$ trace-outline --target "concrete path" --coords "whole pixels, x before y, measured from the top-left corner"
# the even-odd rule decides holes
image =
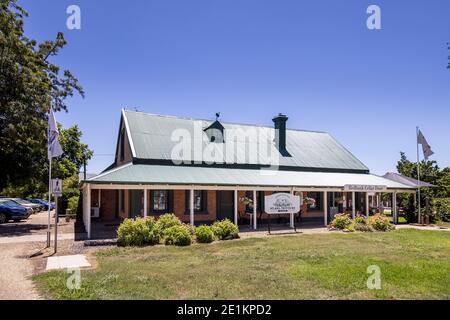
[[[399,229],[412,229],[423,230],[442,231],[450,231],[450,228],[441,228],[434,226],[428,226],[410,225],[397,225],[396,228]]]
[[[0,237],[0,244],[26,243],[35,242],[46,242],[47,240],[47,236],[45,235],[26,235],[22,236],[12,236]],[[58,240],[72,240],[74,239],[74,235],[75,234],[72,233],[68,234],[58,234]],[[51,237],[51,238],[53,242],[54,237],[53,233]]]
[[[51,257],[47,258],[47,261],[46,270],[70,269],[77,268],[91,267],[91,265],[88,261],[85,255],[80,254],[78,255],[59,256]]]

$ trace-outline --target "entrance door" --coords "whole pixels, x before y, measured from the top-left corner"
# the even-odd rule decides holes
[[[134,218],[143,215],[143,201],[144,195],[143,190],[130,190],[129,193],[129,202],[130,214],[130,218]]]
[[[234,220],[234,191],[217,191],[217,218],[218,220],[229,219],[232,221]]]

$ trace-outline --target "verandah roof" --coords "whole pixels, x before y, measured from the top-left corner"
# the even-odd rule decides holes
[[[86,180],[87,183],[100,184],[130,184],[161,185],[165,184],[172,185],[206,185],[229,186],[248,186],[271,187],[305,187],[342,188],[346,185],[352,184],[357,185],[374,185],[385,186],[389,189],[412,189],[411,187],[400,183],[371,174],[339,173],[265,170],[204,167],[182,166],[148,165],[142,164],[129,164],[110,170],[90,179]]]

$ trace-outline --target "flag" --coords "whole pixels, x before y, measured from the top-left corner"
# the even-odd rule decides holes
[[[423,152],[424,154],[425,160],[428,160],[429,157],[435,153],[431,150],[431,146],[428,143],[421,131],[419,130],[417,139],[417,143],[422,145]]]
[[[49,114],[48,127],[48,159],[51,160],[52,158],[62,156],[63,152],[62,148],[58,140],[59,134],[58,128],[57,127],[56,120],[52,109],[51,109]]]

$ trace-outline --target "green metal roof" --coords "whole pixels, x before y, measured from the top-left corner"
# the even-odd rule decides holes
[[[172,149],[179,143],[171,139],[173,133],[180,129],[190,133],[192,138],[192,145],[199,143],[205,148],[211,144],[203,133],[198,137],[194,137],[194,128],[196,124],[203,129],[208,127],[213,121],[164,116],[124,110],[125,122],[130,136],[133,157],[139,159],[164,160],[172,160]],[[286,136],[286,147],[291,157],[279,157],[279,166],[293,167],[348,170],[369,172],[368,168],[329,134],[324,132],[303,131],[287,129]],[[222,123],[226,131],[232,129],[241,133],[233,138],[238,147],[233,151],[226,149],[226,145],[232,143],[225,138],[225,151],[237,154],[247,154],[246,158],[238,158],[232,154],[233,163],[239,165],[270,165],[275,163],[267,155],[280,155],[274,144],[274,128],[270,127],[227,123]],[[186,156],[182,159],[203,162],[207,160],[202,152],[196,154],[192,151],[191,155]],[[253,147],[255,152],[243,152]],[[255,156],[254,159],[248,159],[249,155]]]
[[[134,184],[160,184],[183,185],[208,185],[233,186],[308,187],[343,187],[348,184],[375,185],[386,186],[391,189],[412,189],[409,186],[371,174],[342,173],[320,172],[288,171],[262,170],[254,169],[232,169],[205,167],[181,166],[149,165],[137,165],[132,163],[113,169],[88,180],[86,182],[91,183]]]

